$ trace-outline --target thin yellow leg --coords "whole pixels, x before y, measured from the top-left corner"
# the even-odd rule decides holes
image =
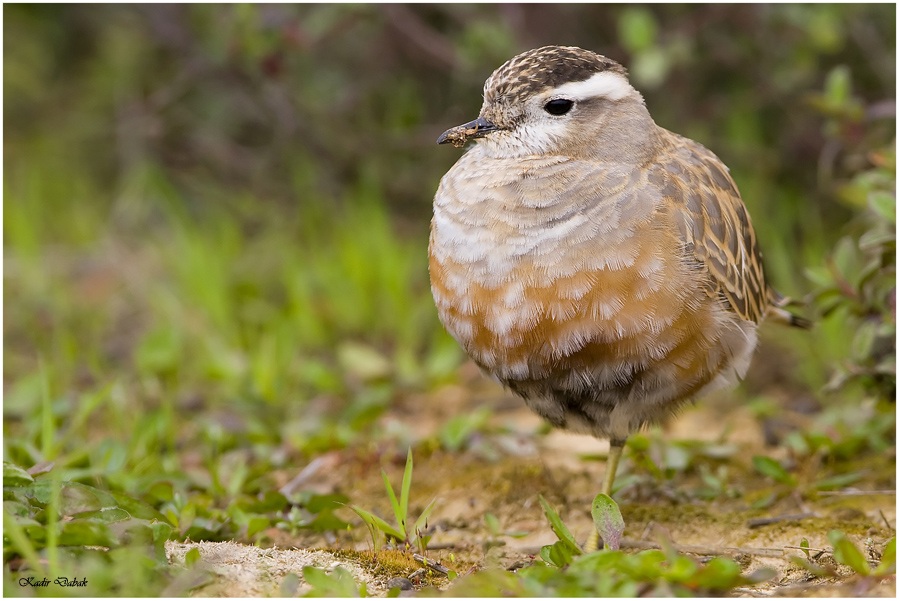
[[[617,470],[623,451],[626,440],[611,440],[605,476],[601,493],[611,496]],[[598,550],[599,535],[594,527],[585,544],[584,550],[588,553]]]
[[[607,495],[611,496],[619,462],[621,458],[626,440],[612,440],[610,443],[610,448],[604,482],[602,492]]]

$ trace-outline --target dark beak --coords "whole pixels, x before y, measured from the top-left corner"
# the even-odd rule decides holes
[[[455,146],[459,147],[463,145],[468,138],[477,138],[482,137],[498,129],[496,125],[482,117],[480,117],[472,121],[462,125],[454,127],[441,134],[437,140],[438,144],[452,143]]]

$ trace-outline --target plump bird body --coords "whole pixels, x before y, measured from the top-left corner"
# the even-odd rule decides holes
[[[656,126],[620,64],[578,48],[546,47],[520,55],[496,70],[485,85],[485,102],[478,120],[460,128],[457,139],[479,138],[442,179],[435,198],[429,251],[432,289],[440,320],[481,368],[524,398],[529,407],[556,426],[620,441],[645,424],[659,420],[708,389],[732,383],[744,374],[756,344],[756,328],[767,312],[781,313],[778,296],[767,288],[752,225],[735,186],[722,162],[701,145]],[[451,129],[440,140],[456,142]],[[565,115],[549,113],[563,108],[572,103]]]

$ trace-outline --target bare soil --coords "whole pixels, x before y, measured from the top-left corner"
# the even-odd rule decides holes
[[[895,455],[864,457],[846,469],[862,472],[862,480],[831,492],[802,494],[758,474],[750,465],[753,455],[767,455],[790,465],[791,458],[783,446],[765,446],[770,430],[745,408],[728,402],[726,394],[690,409],[648,439],[660,441],[646,453],[663,453],[678,440],[705,442],[697,452],[721,455],[720,459],[703,457],[704,468],[651,476],[626,453],[618,474],[622,487],[615,496],[627,524],[623,548],[646,549],[663,539],[698,557],[722,555],[736,559],[747,573],[764,566],[775,569],[777,577],[760,585],[734,591],[739,596],[895,596],[895,577],[878,581],[858,578],[820,551],[818,563],[831,563],[837,576],[817,578],[788,559],[800,555],[799,542],[806,538],[812,550],[828,550],[827,532],[839,528],[874,559],[896,530]],[[402,398],[385,421],[385,428],[401,438],[436,440],[431,451],[416,448],[410,512],[413,519],[433,497],[439,499],[427,527],[432,537],[425,556],[461,575],[488,565],[514,569],[533,562],[541,547],[556,541],[537,499],[540,493],[553,505],[578,540],[585,541],[592,527],[589,507],[602,482],[607,442],[556,431],[541,436],[544,426],[514,397],[472,372],[470,380],[461,386],[447,386],[433,395]],[[188,549],[198,546],[202,562],[215,577],[193,589],[199,596],[264,596],[305,592],[304,582],[284,591],[284,579],[308,564],[328,569],[344,565],[371,595],[385,595],[389,578],[408,577],[421,567],[408,553],[374,551],[367,529],[361,527],[334,535],[302,534],[296,536],[274,529],[267,533],[272,546],[266,549],[230,543],[168,544],[169,561],[181,564]],[[285,485],[306,467],[302,489],[345,493],[353,502],[393,521],[381,476],[382,467],[398,489],[406,453],[393,442],[374,443],[368,448],[333,452],[279,476]],[[464,452],[446,453],[436,442],[440,427],[450,418],[485,403],[493,407],[492,433],[475,435]],[[799,482],[811,482],[823,465],[808,463],[792,466]],[[702,470],[720,475],[726,483],[718,494],[706,494]],[[414,584],[450,587],[447,580],[434,572]],[[485,514],[496,516],[500,531],[488,529]],[[359,522],[349,509],[342,512],[344,520]]]

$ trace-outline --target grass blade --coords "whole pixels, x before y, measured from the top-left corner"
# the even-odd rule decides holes
[[[424,509],[419,517],[416,521],[414,525],[414,532],[416,533],[422,529],[425,525],[430,514],[434,508],[437,499],[435,498]]]
[[[554,532],[560,540],[570,544],[579,551],[582,550],[566,526],[562,521],[558,514],[541,495],[537,496],[546,516],[549,521]]]
[[[857,573],[861,575],[868,575],[870,572],[870,567],[863,553],[847,538],[845,534],[839,531],[833,530],[828,533],[828,538],[833,547],[833,556],[836,561],[841,564],[849,567]]]
[[[372,525],[388,535],[400,541],[405,541],[405,535],[381,518],[355,505],[351,505],[350,508],[365,522]]]
[[[40,555],[23,529],[15,520],[15,518],[4,510],[3,513],[3,524],[4,534],[12,544],[10,548],[21,554],[25,559],[29,569],[33,570],[42,576],[46,575],[46,570],[41,562]]]
[[[404,516],[401,510],[400,504],[388,479],[386,472],[382,469],[382,476],[394,514],[398,526],[403,532],[402,539],[406,540],[405,532],[406,530],[404,522]]]
[[[400,506],[401,516],[398,516],[398,521],[404,530],[409,530],[406,527],[405,521],[408,515],[408,509],[411,486],[413,467],[413,458],[410,446],[407,454],[407,458],[403,478],[400,499]]]
[[[877,575],[881,575],[894,574],[896,570],[896,539],[894,536],[886,545],[882,554],[879,565],[875,568],[874,573]]]

